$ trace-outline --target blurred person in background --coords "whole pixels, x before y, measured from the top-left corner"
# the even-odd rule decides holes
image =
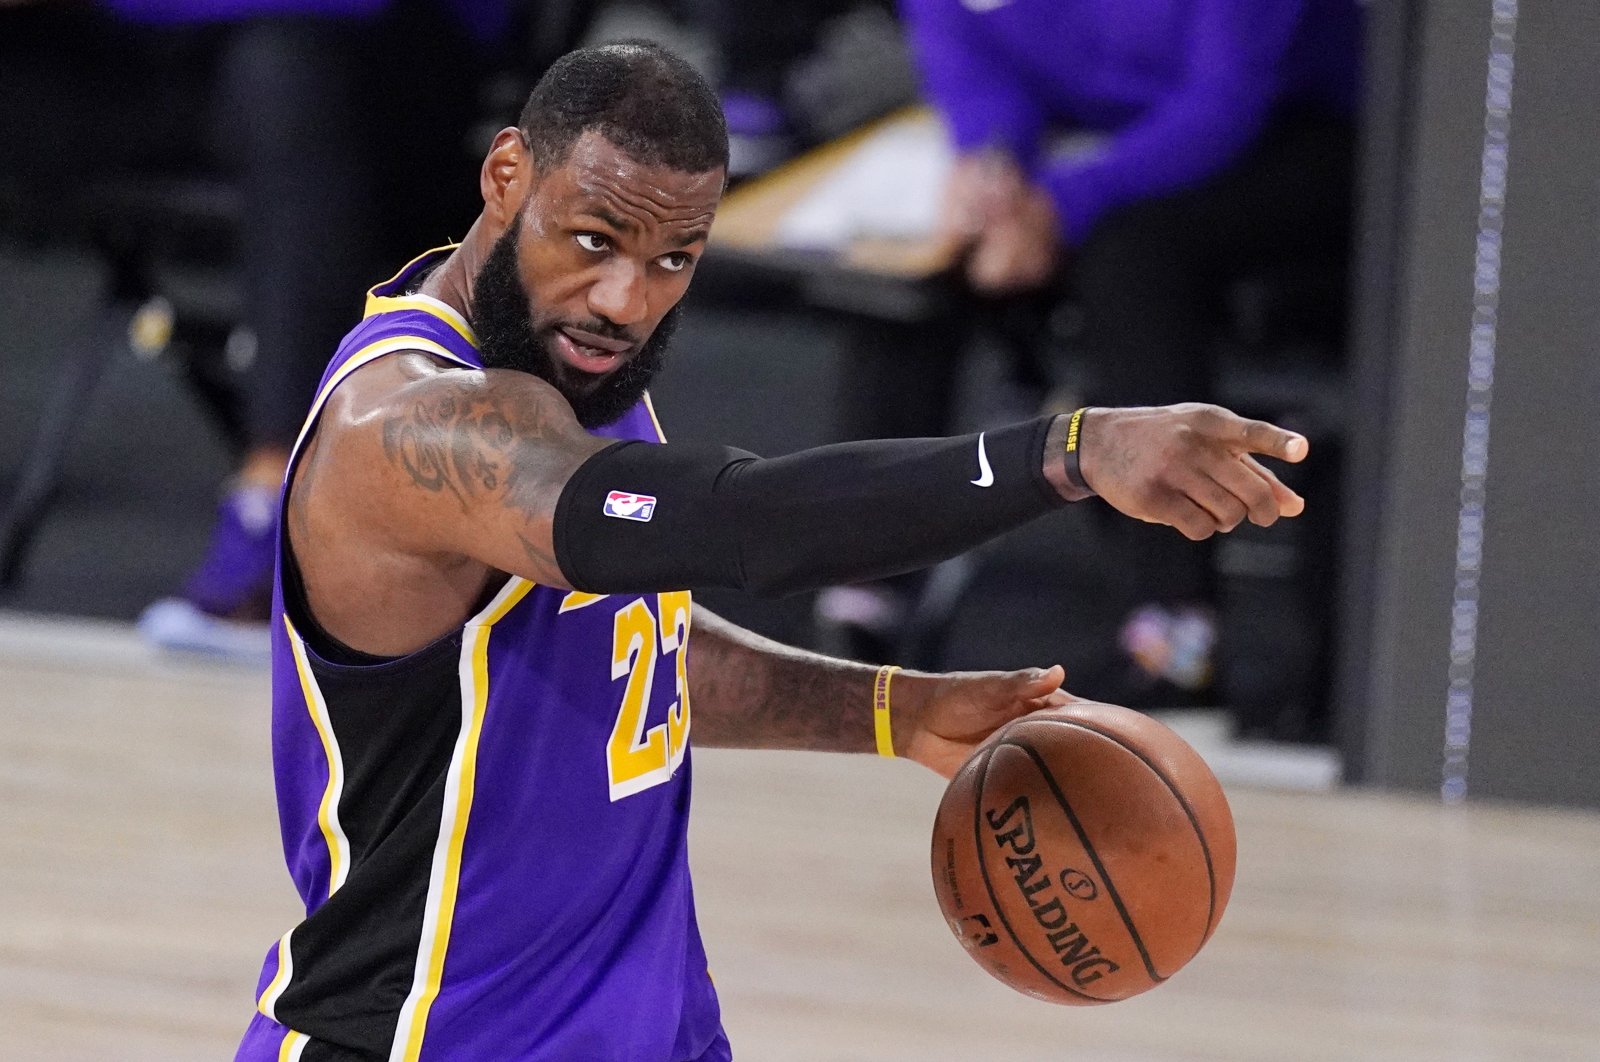
[[[201,168],[230,174],[241,201],[238,241],[244,320],[257,344],[239,384],[245,451],[220,500],[209,549],[176,596],[154,603],[141,617],[141,630],[159,646],[266,655],[277,491],[328,350],[362,313],[352,295],[394,255],[424,239],[440,244],[461,233],[475,212],[469,182],[479,146],[465,143],[487,54],[506,34],[515,0],[102,0],[97,4],[56,0],[8,1],[17,36],[6,46],[0,139],[11,163],[35,180],[70,182],[81,179],[82,142],[68,132],[88,128],[103,163],[118,171],[165,173]]]
[[[858,340],[843,401],[847,438],[935,435],[947,430],[955,375],[974,320],[1029,321],[1040,336],[1047,310],[1068,295],[1081,311],[1080,345],[1090,361],[1087,400],[1096,405],[1158,405],[1212,393],[1208,353],[1228,284],[1306,261],[1344,262],[1349,235],[1361,28],[1357,0],[901,0],[928,99],[945,119],[957,153],[942,221],[966,298],[918,332],[910,358],[900,329]],[[1207,549],[1129,522],[1115,527],[1139,573],[1143,600],[1121,628],[1130,688],[1116,694],[1134,701],[1182,702],[1207,688],[1216,636]]]

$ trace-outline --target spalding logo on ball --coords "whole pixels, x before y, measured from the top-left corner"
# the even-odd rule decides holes
[[[1162,983],[1193,958],[1215,929],[1231,893],[1237,853],[1233,821],[1220,785],[1198,754],[1169,729],[1144,715],[1116,706],[1082,701],[1015,720],[993,735],[955,775],[943,796],[935,822],[932,857],[935,892],[951,929],[977,962],[1005,984],[1038,998],[1067,1004],[1097,1004],[1128,998]]]

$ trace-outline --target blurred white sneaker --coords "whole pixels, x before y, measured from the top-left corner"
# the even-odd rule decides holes
[[[271,649],[270,627],[263,623],[228,620],[207,614],[190,601],[182,598],[166,598],[149,605],[138,619],[138,630],[147,641],[165,650],[213,655],[238,662],[265,665],[270,663]]]

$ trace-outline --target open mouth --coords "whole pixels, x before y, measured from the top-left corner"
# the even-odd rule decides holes
[[[584,339],[600,339],[580,332],[577,339],[565,329],[557,329],[555,337],[555,345],[562,360],[571,367],[581,372],[598,375],[611,372],[623,362],[629,345],[609,341],[612,347],[622,347],[617,349],[586,343]]]

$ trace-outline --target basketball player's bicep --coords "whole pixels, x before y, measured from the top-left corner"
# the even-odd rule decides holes
[[[605,443],[579,428],[564,400],[546,384],[521,374],[451,372],[416,381],[396,391],[382,409],[365,419],[366,455],[388,510],[386,521],[402,545],[421,550],[464,554],[492,566],[548,584],[561,582],[551,541],[551,524],[557,500],[572,471]]]

